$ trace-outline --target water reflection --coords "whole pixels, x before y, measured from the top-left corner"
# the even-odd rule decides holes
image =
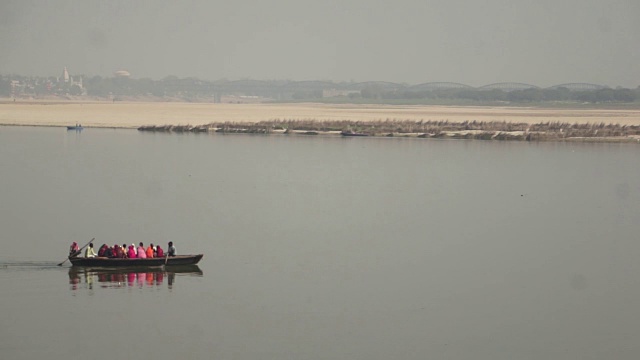
[[[93,290],[96,286],[102,288],[124,288],[128,287],[149,288],[155,288],[164,286],[165,281],[169,289],[172,289],[176,280],[176,274],[190,276],[203,276],[202,270],[196,265],[187,265],[183,266],[173,266],[166,268],[162,267],[154,268],[113,268],[70,267],[68,272],[70,288],[71,290],[86,289]]]

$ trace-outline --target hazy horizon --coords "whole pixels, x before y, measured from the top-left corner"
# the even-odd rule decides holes
[[[183,2],[157,1],[85,1],[57,0],[44,2],[7,0],[0,3],[0,73],[48,76],[60,74],[64,66],[73,74],[111,76],[116,70],[128,70],[133,78],[161,79],[170,75],[213,81],[223,79],[290,80],[294,81],[319,80],[338,82],[387,81],[397,83],[456,82],[476,87],[501,82],[519,82],[545,87],[566,83],[591,83],[615,87],[637,88],[640,84],[640,48],[636,43],[640,36],[640,2],[628,0],[606,2],[577,0],[528,2],[491,0],[481,4],[471,1],[405,1],[393,3],[374,3],[362,0],[317,2],[284,0],[266,2],[252,1],[240,3],[195,1]]]

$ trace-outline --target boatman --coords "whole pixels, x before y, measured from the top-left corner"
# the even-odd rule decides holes
[[[96,257],[97,255],[94,250],[93,247],[93,243],[91,243],[90,242],[89,247],[86,248],[85,253],[85,258],[89,258]]]
[[[77,243],[75,242],[73,242],[70,247],[69,254],[70,257],[76,256],[80,251]]]
[[[172,257],[175,256],[176,256],[176,249],[172,242],[170,241],[168,244],[168,248],[167,255]]]

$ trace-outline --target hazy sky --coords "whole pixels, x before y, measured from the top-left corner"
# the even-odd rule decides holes
[[[65,65],[71,74],[111,76],[115,70],[127,69],[134,78],[195,77],[208,80],[249,78],[263,80],[387,81],[414,84],[435,81],[457,82],[478,86],[499,82],[524,82],[544,87],[569,82],[585,82],[634,88],[640,85],[640,0],[315,0],[203,0],[148,0],[144,1],[84,0],[0,0],[0,74],[59,75]]]

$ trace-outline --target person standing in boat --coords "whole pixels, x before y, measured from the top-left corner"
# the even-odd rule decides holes
[[[168,248],[167,255],[170,256],[176,256],[176,249],[172,242],[170,241],[168,244]]]
[[[90,243],[88,247],[86,248],[85,253],[85,258],[89,258],[96,257],[97,255],[94,250],[93,245],[93,243]]]
[[[137,250],[137,258],[145,258],[147,257],[146,254],[143,244],[143,242],[140,242],[138,247]]]
[[[75,254],[79,252],[79,248],[77,243],[75,242],[73,242],[70,247],[69,254],[70,258],[78,254]]]

